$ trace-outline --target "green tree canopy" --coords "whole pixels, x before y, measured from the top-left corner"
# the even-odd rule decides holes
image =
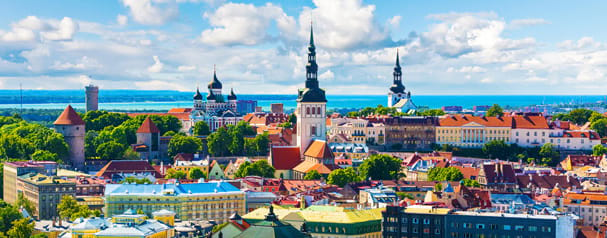
[[[37,161],[53,161],[62,163],[63,161],[59,159],[59,156],[55,153],[50,152],[46,150],[38,150],[31,155],[32,160]]]
[[[193,135],[198,136],[205,136],[210,134],[210,128],[208,124],[204,121],[200,121],[196,122],[193,128]]]
[[[560,154],[554,145],[550,143],[545,143],[541,148],[539,154],[541,156],[541,160],[543,164],[550,166],[554,166],[559,163],[560,159]]]
[[[101,159],[110,160],[122,159],[124,154],[127,147],[124,145],[114,141],[109,141],[102,144],[100,144],[96,151],[97,154]]]
[[[553,116],[553,119],[557,119],[563,121],[570,121],[576,124],[581,125],[587,122],[593,114],[594,111],[588,109],[578,108],[580,109],[575,109],[573,110],[568,113],[560,113]]]
[[[463,179],[463,175],[460,170],[454,167],[449,167],[445,168],[439,167],[434,167],[428,171],[428,181],[459,181]]]
[[[115,113],[104,111],[87,111],[82,118],[85,122],[87,131],[100,131],[109,126],[117,127],[124,122],[130,119],[126,113]]]
[[[206,176],[205,174],[200,168],[196,167],[191,169],[190,169],[188,174],[188,178],[191,179],[197,180],[201,178],[205,178]]]
[[[416,112],[416,115],[419,116],[441,116],[447,114],[441,109],[429,109],[425,110]]]
[[[597,119],[591,122],[590,126],[590,130],[591,129],[595,131],[602,137],[606,137],[607,135],[607,118],[599,118],[601,119]]]
[[[229,154],[229,146],[231,143],[230,136],[228,133],[227,129],[223,127],[220,127],[214,132],[210,134],[207,138],[207,144],[209,153],[214,156],[224,156]]]
[[[307,180],[317,180],[321,178],[322,176],[318,171],[314,170],[313,170],[309,172],[304,176],[304,178],[302,179]]]
[[[17,220],[23,218],[17,207],[9,204],[5,202],[2,200],[0,200],[0,234],[4,234],[13,226],[12,223]]]
[[[18,197],[15,206],[19,208],[23,207],[28,213],[28,214],[32,215],[35,214],[36,210],[36,207],[33,202],[24,197],[23,193],[18,193]]]
[[[480,187],[480,183],[478,181],[469,179],[464,179],[462,180],[464,185],[464,186],[469,187]]]
[[[124,183],[133,184],[154,184],[147,178],[138,178],[131,176],[127,177],[123,180],[119,182],[122,184]]]
[[[361,178],[365,179],[369,178],[375,180],[389,180],[398,179],[401,175],[401,163],[402,161],[391,156],[382,154],[378,154],[374,155],[371,155],[368,159],[364,160],[360,167],[359,166],[359,171]]]
[[[496,158],[504,160],[508,159],[511,155],[512,154],[510,148],[511,147],[502,140],[493,140],[483,145],[482,150],[485,155],[490,158]]]
[[[360,181],[360,177],[352,167],[349,167],[345,169],[338,169],[331,171],[332,172],[328,175],[327,182],[328,184],[332,184],[337,186],[342,187],[349,183],[354,182],[358,182]]]
[[[502,107],[497,104],[495,104],[489,108],[486,113],[486,116],[493,117],[497,116],[501,116],[503,115],[503,111]]]
[[[248,162],[248,161],[243,163],[238,169],[235,174],[235,177],[240,178],[248,176],[260,176],[266,178],[273,178],[274,176],[275,168],[268,164],[269,163],[265,160],[259,160],[253,163]]]
[[[88,218],[92,215],[92,211],[85,205],[79,205],[74,197],[70,195],[64,195],[61,199],[59,204],[57,205],[57,209],[61,218],[67,218],[71,220],[74,220],[80,217],[84,218]]]
[[[202,142],[199,138],[188,136],[177,135],[173,137],[169,142],[168,149],[168,153],[171,158],[179,153],[195,153],[199,152],[202,148]]]
[[[165,177],[167,179],[186,179],[186,177],[187,177],[185,172],[180,170],[176,170],[172,168],[171,168],[167,170]]]
[[[605,154],[607,154],[607,147],[606,147],[601,144],[598,144],[592,147],[593,155],[596,156],[601,156]]]
[[[30,238],[31,235],[34,230],[34,227],[35,223],[26,218],[21,218],[23,219],[16,220],[11,223],[12,227],[6,233],[8,237],[13,238]]]

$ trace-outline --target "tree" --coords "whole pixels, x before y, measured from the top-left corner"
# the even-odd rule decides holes
[[[28,140],[17,135],[13,134],[2,134],[0,137],[0,157],[7,159],[10,158],[27,160],[30,156],[35,150],[35,146]]]
[[[143,210],[141,209],[137,209],[137,214],[145,214]]]
[[[479,181],[468,179],[464,179],[462,180],[464,185],[464,186],[469,187],[480,187],[480,183],[477,182]]]
[[[606,137],[607,135],[607,118],[600,118],[602,119],[597,119],[590,123],[590,129],[594,130],[595,131],[602,137]]]
[[[227,131],[224,127],[220,127],[214,132],[210,134],[207,138],[207,144],[209,153],[214,156],[223,156],[228,154],[229,152],[228,146],[229,146],[231,142],[230,140],[230,136]]]
[[[486,116],[491,117],[501,116],[503,115],[503,111],[502,107],[497,104],[495,104],[489,108],[486,113]]]
[[[297,122],[297,118],[295,114],[293,113],[294,114],[290,114],[289,117],[289,122],[293,125],[295,125]]]
[[[60,217],[64,219],[67,218],[71,220],[74,220],[80,217],[87,218],[92,215],[92,211],[85,205],[79,205],[74,197],[70,195],[64,195],[61,199],[59,204],[57,205],[57,209],[59,213]]]
[[[442,184],[440,183],[436,183],[434,186],[434,191],[437,192],[441,192],[442,190]]]
[[[428,171],[428,181],[459,181],[463,179],[463,175],[460,170],[454,167],[443,168],[441,167],[434,167]]]
[[[402,176],[401,171],[401,163],[402,161],[391,156],[382,154],[377,154],[375,155],[371,155],[368,159],[364,160],[360,167],[359,166],[359,171],[361,178],[366,179],[368,178],[376,180],[388,180],[397,179]]]
[[[129,147],[124,152],[122,158],[125,160],[139,160],[140,158],[140,154],[136,152],[136,151]]]
[[[267,132],[266,132],[263,134],[257,135],[254,140],[256,147],[256,155],[267,155],[269,150],[269,142],[270,144],[269,136]]]
[[[286,128],[292,128],[293,126],[294,125],[290,122],[288,121],[286,122],[281,123],[277,126],[279,127]]]
[[[606,147],[601,144],[596,144],[598,145],[593,146],[592,151],[594,156],[601,156],[605,154],[607,154],[607,147]]]
[[[322,176],[318,171],[314,170],[313,170],[309,172],[304,176],[304,178],[302,179],[307,180],[317,180],[321,178]]]
[[[3,196],[3,191],[4,191],[3,187],[4,183],[3,179],[4,177],[4,173],[3,169],[4,163],[0,163],[0,198],[1,198],[5,198]],[[1,202],[2,200],[0,199],[0,200]]]
[[[122,184],[126,183],[129,184],[152,184],[152,180],[151,182],[148,178],[139,178],[141,179],[131,176],[128,177],[123,180],[119,182]]]
[[[489,142],[484,144],[482,148],[483,153],[488,157],[491,158],[506,159],[510,157],[511,153],[510,146],[507,144],[502,140],[493,140]]]
[[[210,128],[208,124],[204,121],[199,121],[195,123],[193,130],[193,135],[198,136],[206,136],[210,134]]]
[[[109,141],[102,144],[100,144],[96,151],[96,152],[99,156],[101,159],[108,160],[121,159],[126,149],[126,146],[117,142],[113,141]]]
[[[13,226],[13,222],[22,218],[24,218],[23,217],[16,206],[13,206],[7,203],[2,200],[0,200],[0,234],[5,233]]]
[[[561,113],[559,114],[554,115],[553,118],[556,119],[563,121],[570,121],[576,124],[581,125],[588,121],[593,114],[594,111],[588,109],[580,108],[579,109],[575,109],[566,114]]]
[[[34,230],[34,222],[29,222],[31,221],[27,218],[21,218],[23,219],[16,220],[12,222],[12,228],[6,232],[7,236],[13,238],[30,238],[31,235]]]
[[[49,238],[47,234],[45,233],[39,233],[37,234],[30,237],[32,238]],[[97,209],[96,211],[98,211]]]
[[[550,166],[554,166],[559,162],[560,158],[560,154],[556,149],[554,145],[550,143],[545,143],[541,148],[539,154],[541,157],[541,161],[546,165]]]
[[[85,155],[88,157],[96,157],[97,155],[96,150],[98,146],[96,138],[99,136],[99,133],[95,131],[91,130],[87,130],[85,134]]]
[[[50,152],[46,150],[38,150],[31,155],[32,160],[39,161],[54,161],[59,163],[63,163],[63,161],[59,159],[59,157],[57,154]]]
[[[176,170],[172,168],[171,168],[167,170],[165,178],[168,179],[186,179],[186,174],[185,172],[180,170]]]
[[[414,196],[408,193],[404,192],[396,192],[396,193],[400,200],[404,200],[405,198],[413,200],[414,198]]]
[[[353,182],[357,182],[360,181],[360,178],[356,172],[352,167],[349,167],[345,169],[338,169],[331,171],[332,172],[328,175],[327,182],[328,184],[332,184],[337,186],[342,187],[349,183]]]
[[[179,153],[196,153],[202,149],[202,142],[199,138],[188,136],[175,135],[177,136],[172,137],[169,142],[168,149],[168,153],[171,158]]]
[[[28,214],[32,215],[36,212],[36,208],[34,204],[31,201],[24,197],[23,193],[18,193],[18,197],[15,206],[19,208],[23,207],[28,213]]]
[[[191,169],[190,170],[188,174],[188,178],[190,179],[197,180],[201,178],[205,178],[206,176],[205,174],[200,168],[196,167]]]
[[[427,109],[429,110],[425,110],[417,112],[416,113],[417,116],[441,116],[447,114],[441,109]]]
[[[269,163],[265,160],[259,160],[253,163],[248,162],[248,161],[243,163],[238,169],[235,174],[235,177],[240,178],[248,176],[259,176],[267,178],[273,178],[274,176],[275,168],[268,164]]]

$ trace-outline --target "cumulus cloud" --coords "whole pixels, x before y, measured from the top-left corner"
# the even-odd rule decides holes
[[[128,17],[124,15],[118,14],[116,20],[118,24],[123,26],[124,25],[128,24]]]
[[[147,68],[148,72],[154,73],[158,73],[162,71],[164,66],[164,65],[160,60],[158,56],[154,55],[153,57],[154,63],[153,65]]]
[[[201,40],[205,43],[215,45],[235,45],[239,44],[246,45],[254,45],[264,42],[270,38],[267,32],[272,21],[275,21],[279,30],[286,33],[295,27],[295,20],[291,17],[286,15],[281,8],[270,3],[260,7],[257,7],[252,4],[247,4],[229,3],[222,6],[212,13],[205,13],[204,16],[209,19],[210,24],[215,28],[206,30],[201,33]]]
[[[518,19],[512,20],[509,24],[509,28],[514,29],[516,29],[529,26],[541,25],[550,24],[550,22],[544,19],[538,18],[531,18],[529,19]]]
[[[484,68],[479,66],[463,66],[462,68],[456,69],[452,67],[447,68],[447,72],[451,72],[468,73],[477,73],[484,72],[488,71]]]
[[[331,70],[327,70],[326,72],[322,73],[318,76],[318,79],[323,80],[329,80],[334,79],[335,75],[334,74]]]
[[[178,71],[184,72],[191,71],[192,71],[196,69],[196,66],[192,65],[183,65],[178,67]]]
[[[150,25],[161,25],[177,17],[178,13],[178,7],[176,3],[172,1],[154,0],[123,0],[123,5],[129,9],[131,15],[135,21],[141,24]]]
[[[73,19],[66,17],[60,20],[52,19],[41,19],[35,16],[29,16],[13,24],[12,25],[12,30],[7,32],[0,30],[0,40],[8,42],[28,41],[47,40],[54,41],[71,40],[76,32],[78,31],[78,24]]]

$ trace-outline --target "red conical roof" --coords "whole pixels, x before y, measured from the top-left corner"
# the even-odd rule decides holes
[[[137,133],[158,133],[160,132],[156,125],[155,125],[149,117],[147,117],[137,131]]]
[[[71,106],[72,105],[68,105],[64,110],[60,116],[58,117],[54,123],[54,125],[84,125],[85,123],[79,115],[75,111]]]

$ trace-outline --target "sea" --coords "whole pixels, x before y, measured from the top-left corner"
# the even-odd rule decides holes
[[[440,108],[444,106],[461,106],[470,110],[473,106],[498,104],[504,107],[513,107],[517,108],[534,105],[557,105],[593,103],[605,102],[606,95],[476,95],[413,95],[412,100],[416,105],[431,108]],[[121,110],[130,111],[143,110],[166,111],[172,108],[192,107],[192,102],[190,98],[194,94],[190,92],[164,91],[121,90],[100,90],[99,101],[99,108],[103,110]],[[0,90],[0,108],[20,108],[21,106],[25,109],[63,109],[68,104],[77,109],[85,109],[84,92],[80,90],[65,90],[61,91],[43,90],[29,90],[22,92],[15,90]],[[367,107],[374,107],[387,104],[387,95],[327,95],[327,109],[357,109]],[[296,95],[238,95],[239,100],[256,100],[258,105],[268,111],[272,103],[282,103],[286,111],[296,108]]]

